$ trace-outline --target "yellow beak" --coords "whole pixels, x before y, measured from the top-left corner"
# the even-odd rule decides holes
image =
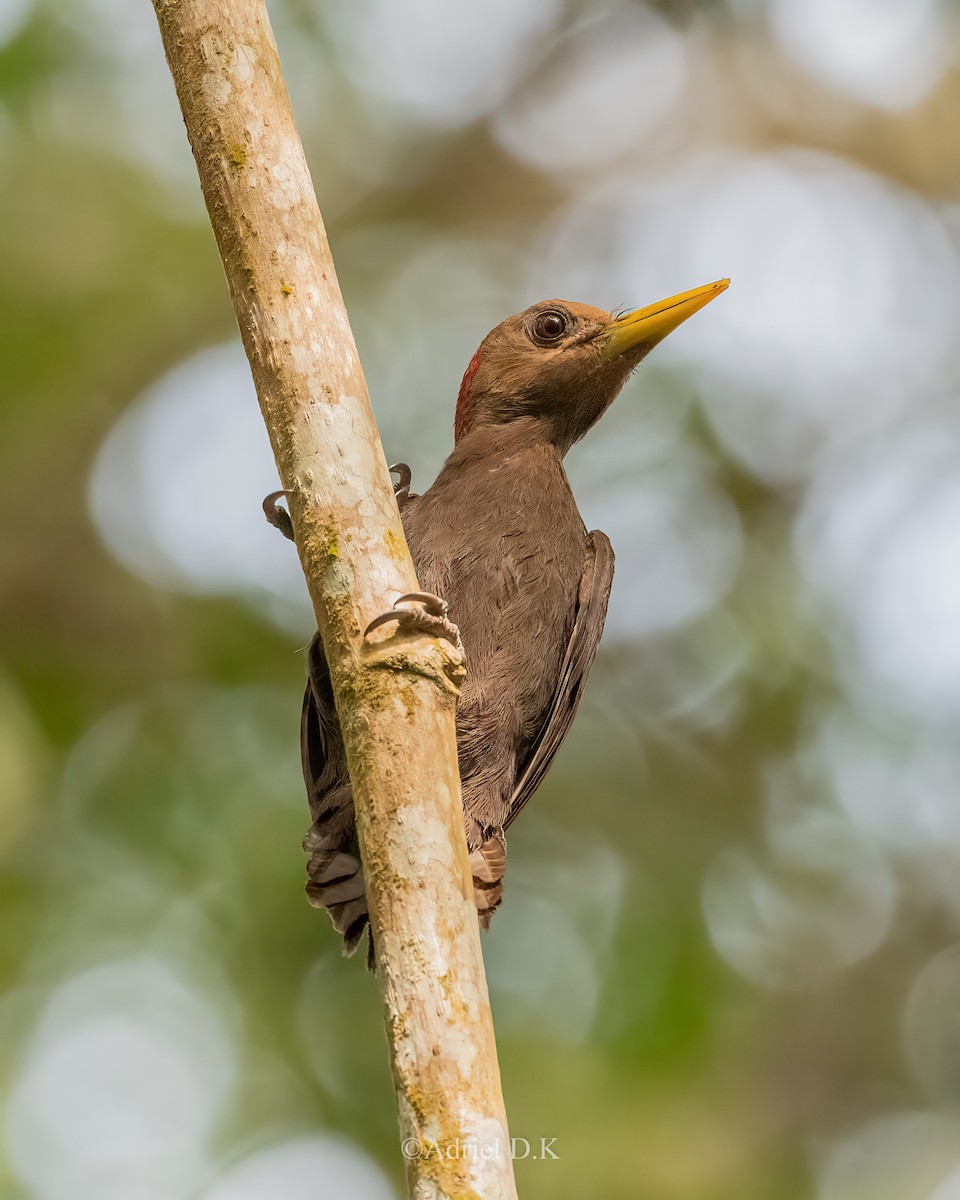
[[[646,349],[650,349],[696,312],[715,298],[728,287],[730,279],[722,279],[715,282],[669,298],[644,308],[626,314],[614,320],[608,332],[606,348],[608,354],[613,357],[642,346]]]

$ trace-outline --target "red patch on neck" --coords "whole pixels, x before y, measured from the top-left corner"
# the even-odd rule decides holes
[[[455,441],[459,440],[466,430],[472,411],[472,386],[480,364],[480,352],[479,348],[470,361],[461,383],[456,406],[454,429]]]

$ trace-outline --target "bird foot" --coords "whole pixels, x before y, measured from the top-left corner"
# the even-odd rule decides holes
[[[394,493],[398,506],[402,512],[407,501],[411,499],[410,488],[412,480],[412,473],[410,467],[405,463],[401,462],[391,465],[388,469],[391,474],[399,475],[399,480],[394,486]]]
[[[413,635],[418,634],[447,640],[462,654],[462,645],[458,628],[447,616],[448,607],[446,602],[433,594],[417,592],[401,595],[392,609],[376,617],[367,627],[364,633],[365,638],[374,630],[392,621],[397,621],[397,630],[400,634]],[[416,604],[416,608],[400,608],[405,604]]]
[[[263,512],[268,522],[277,529],[289,540],[295,541],[292,522],[289,512],[277,503],[280,497],[290,496],[290,492],[286,490],[278,490],[267,495],[262,502]]]
[[[265,497],[262,503],[263,512],[268,522],[282,533],[288,540],[295,541],[293,526],[289,512],[278,504],[279,498],[288,496],[292,493],[287,490],[279,490],[271,493]],[[390,473],[399,475],[399,480],[394,486],[394,492],[398,505],[401,510],[411,497],[410,490],[412,474],[409,466],[403,462],[389,466]]]

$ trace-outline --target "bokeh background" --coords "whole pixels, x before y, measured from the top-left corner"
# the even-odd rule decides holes
[[[484,941],[512,1132],[561,1156],[517,1164],[522,1196],[621,1200],[959,1200],[960,1179],[960,12],[946,0],[474,0],[274,0],[274,25],[388,453],[428,484],[449,448],[457,382],[477,342],[503,316],[547,295],[631,307],[730,274],[732,289],[657,350],[568,465],[587,522],[612,535],[619,567],[607,632],[580,717],[548,780],[512,836],[507,902]],[[297,726],[310,614],[293,549],[263,523],[258,502],[277,482],[148,0],[0,0],[0,323],[3,666],[0,670],[1,1196],[17,1200],[390,1200],[401,1189],[392,1094],[375,985],[304,901]]]

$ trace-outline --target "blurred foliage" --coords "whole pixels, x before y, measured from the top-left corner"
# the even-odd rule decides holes
[[[512,839],[507,901],[485,943],[512,1132],[534,1144],[551,1137],[560,1160],[517,1163],[522,1196],[683,1199],[955,1200],[960,1194],[960,809],[956,794],[960,700],[960,362],[955,335],[960,291],[960,49],[955,6],[928,0],[760,0],[442,5],[438,0],[277,0],[270,9],[389,456],[410,460],[421,487],[446,454],[459,374],[488,327],[547,293],[609,306],[649,300],[730,273],[731,292],[660,349],[569,464],[588,521],[612,533],[619,567],[610,627],[570,742]],[[304,901],[297,726],[309,616],[289,550],[261,525],[259,498],[275,484],[237,346],[234,324],[149,5],[112,0],[8,0],[0,6],[0,438],[5,519],[0,690],[0,882],[4,1108],[0,1192],[13,1198],[386,1197],[400,1186],[392,1095],[374,984]]]

